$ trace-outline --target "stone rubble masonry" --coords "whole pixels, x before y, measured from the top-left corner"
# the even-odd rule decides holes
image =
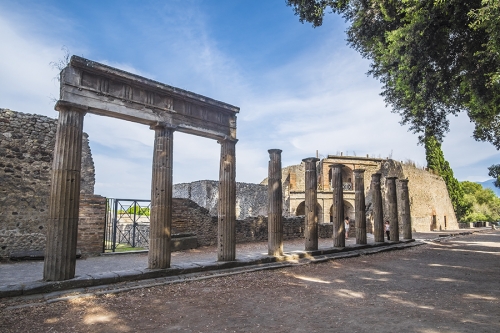
[[[8,257],[11,253],[31,250],[44,251],[46,240],[46,222],[48,218],[48,203],[50,190],[51,172],[57,120],[44,116],[17,112],[6,109],[0,109],[0,258]],[[93,195],[95,181],[94,166],[88,141],[88,135],[84,133],[82,140],[82,153],[81,196]]]
[[[264,185],[236,182],[236,219],[242,220],[248,217],[253,217],[261,215],[267,216],[267,205],[268,191],[267,184]],[[208,180],[194,181],[196,182],[173,184],[173,197],[189,199],[195,202],[200,206],[206,208],[212,216],[217,216],[218,212],[218,181]]]

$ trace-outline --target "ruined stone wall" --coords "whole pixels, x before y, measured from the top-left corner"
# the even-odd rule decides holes
[[[174,198],[173,203],[172,233],[190,233],[197,234],[198,246],[208,246],[217,244],[217,217],[211,216],[208,210],[188,199]],[[268,219],[264,216],[257,216],[255,217],[248,217],[242,220],[236,220],[236,239],[237,243],[268,241]],[[295,239],[304,237],[304,216],[298,217],[289,217],[283,219],[284,240]],[[331,238],[333,228],[332,224],[319,224],[319,234],[320,238]]]
[[[211,216],[209,212],[206,208],[200,206],[192,200],[180,198],[173,198],[172,225],[171,233],[193,233],[197,235],[198,246],[204,246],[215,245],[217,237],[217,216]]]
[[[236,219],[243,219],[247,217],[262,215],[267,215],[267,186],[257,184],[241,183],[236,183]],[[206,208],[213,217],[218,215],[217,207],[218,199],[218,181],[203,180],[190,183],[173,184],[173,198],[184,198],[192,200],[202,207]]]
[[[17,112],[6,109],[0,109],[0,257],[7,257],[13,252],[32,250],[43,250],[45,246],[45,239],[46,223],[48,216],[48,203],[50,191],[51,172],[57,120],[44,116]],[[94,188],[94,169],[87,134],[84,134],[83,139],[81,194],[93,194]]]
[[[412,225],[413,229],[421,231],[436,230],[448,230],[459,229],[458,223],[446,185],[442,177],[433,174],[427,171],[404,164],[402,165],[404,174],[409,180],[409,191],[411,210]],[[435,225],[432,224],[435,218]]]
[[[80,204],[78,228],[78,232],[77,249],[81,251],[83,254],[92,256],[103,252],[103,247],[105,227],[106,202],[106,198],[98,195],[86,194],[80,194]]]

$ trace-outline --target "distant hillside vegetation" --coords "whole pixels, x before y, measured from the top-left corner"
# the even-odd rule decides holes
[[[500,188],[495,187],[494,184],[495,179],[491,179],[483,182],[477,182],[480,184],[485,188],[487,188],[492,189],[495,193],[496,195],[500,197]]]

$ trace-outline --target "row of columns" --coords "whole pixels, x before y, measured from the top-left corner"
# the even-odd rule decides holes
[[[268,185],[269,193],[268,216],[268,255],[279,256],[283,255],[283,246],[281,162],[281,149],[272,149],[268,151],[270,155]],[[320,159],[311,157],[302,160],[305,165],[305,223],[304,234],[306,251],[318,250],[318,241],[317,190],[317,171],[316,164]],[[333,218],[333,247],[345,247],[344,202],[343,197],[342,164],[331,164],[333,200],[332,212]],[[364,169],[355,169],[354,173],[355,183],[355,210],[356,244],[367,244],[366,219],[366,209],[364,185]],[[381,174],[375,172],[372,176],[371,185],[372,195],[374,234],[375,242],[384,242],[385,229],[381,187]],[[396,187],[397,177],[386,177],[386,198],[388,206],[387,218],[390,222],[390,241],[399,242],[398,211],[398,201]],[[407,179],[402,179],[401,184],[401,190],[403,235],[405,239],[412,239],[409,196]]]
[[[79,205],[83,123],[86,110],[80,107],[59,101],[56,105],[59,114],[52,172],[52,182],[49,205],[49,216],[44,267],[44,281],[60,281],[75,277]],[[151,127],[155,132],[152,174],[150,229],[148,268],[153,269],[169,268],[171,261],[170,245],[171,241],[172,207],[172,182],[173,134],[176,128],[164,122]],[[236,254],[236,209],[235,146],[237,139],[225,138],[219,141],[221,148],[219,186],[217,249],[219,261],[234,261]],[[282,234],[282,229],[276,229],[276,234]]]

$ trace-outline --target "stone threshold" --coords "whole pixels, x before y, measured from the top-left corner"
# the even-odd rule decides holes
[[[36,281],[25,283],[0,286],[0,298],[14,297],[68,291],[72,289],[82,289],[125,282],[182,276],[188,274],[213,272],[236,269],[241,273],[260,267],[260,269],[274,269],[299,264],[321,262],[343,258],[352,257],[402,249],[425,244],[411,239],[392,243],[378,243],[362,245],[352,245],[341,248],[330,248],[313,251],[293,251],[279,257],[255,255],[233,261],[219,262],[192,262],[173,265],[167,269],[139,269],[83,275],[64,281]]]

